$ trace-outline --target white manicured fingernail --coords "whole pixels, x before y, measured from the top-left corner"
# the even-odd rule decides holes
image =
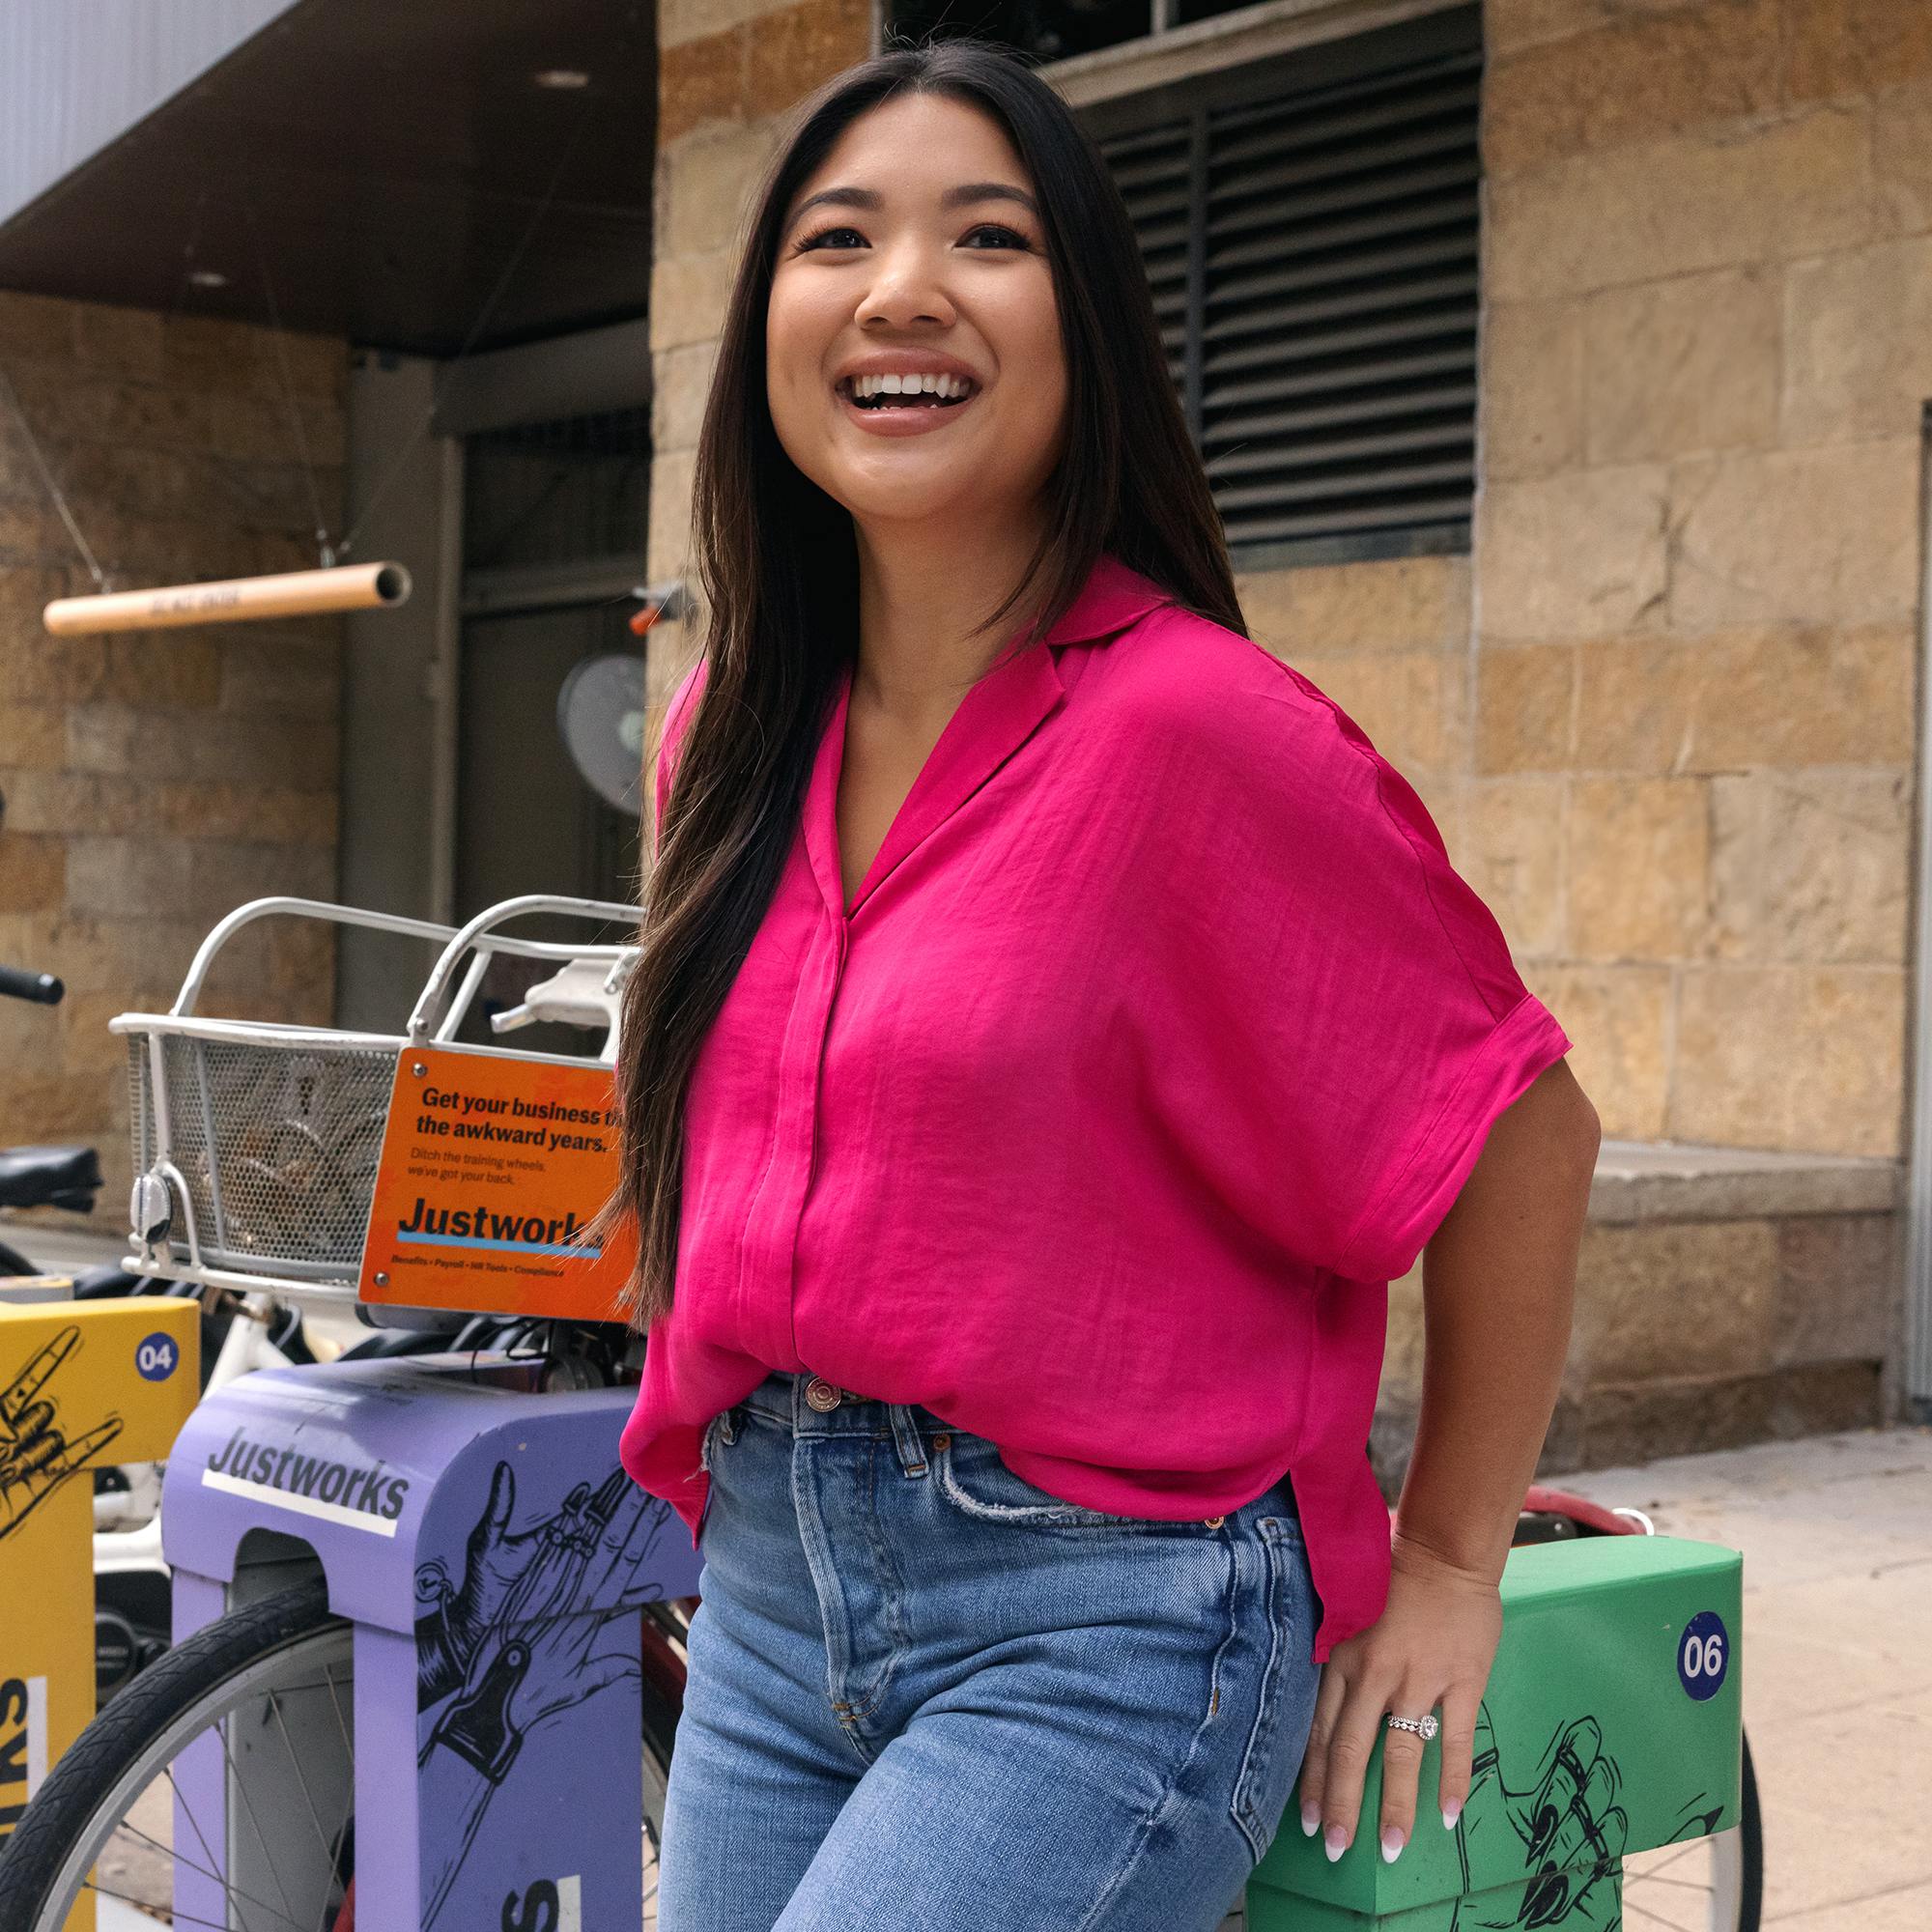
[[[1313,1836],[1320,1830],[1321,1824],[1320,1808],[1311,1802],[1305,1802],[1300,1808],[1300,1821],[1304,1835]]]
[[[1404,1835],[1400,1829],[1391,1827],[1383,1832],[1380,1842],[1382,1856],[1385,1862],[1393,1863],[1399,1856],[1404,1846]]]
[[[1324,1847],[1327,1858],[1331,1862],[1339,1861],[1347,1847],[1347,1834],[1341,1827],[1330,1825],[1324,1834]]]
[[[1454,1831],[1462,1809],[1462,1800],[1453,1800],[1442,1807],[1442,1817],[1445,1828]]]

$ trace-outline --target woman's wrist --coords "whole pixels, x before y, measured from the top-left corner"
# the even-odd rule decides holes
[[[1432,1521],[1420,1512],[1406,1512],[1400,1504],[1391,1527],[1391,1555],[1397,1566],[1411,1569],[1427,1568],[1449,1573],[1492,1588],[1498,1587],[1513,1537],[1514,1519],[1500,1537],[1492,1524],[1468,1520],[1465,1511],[1458,1520],[1446,1524]]]

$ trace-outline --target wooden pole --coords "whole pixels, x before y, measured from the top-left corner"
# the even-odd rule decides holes
[[[206,625],[401,605],[411,595],[411,575],[402,564],[387,562],[60,599],[50,602],[43,611],[44,629],[56,636]]]

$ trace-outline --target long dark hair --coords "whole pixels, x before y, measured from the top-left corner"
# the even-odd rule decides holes
[[[1103,551],[1149,577],[1181,606],[1245,635],[1218,515],[1171,383],[1134,231],[1105,161],[1063,100],[1018,58],[989,43],[958,40],[892,49],[837,74],[803,102],[765,178],[724,325],[696,453],[693,531],[695,559],[709,610],[702,691],[683,731],[643,902],[639,960],[624,993],[616,1077],[621,1179],[596,1233],[634,1221],[639,1257],[621,1300],[635,1326],[644,1330],[671,1306],[680,1210],[686,1093],[696,1058],[765,916],[797,830],[806,783],[841,670],[858,653],[859,579],[851,515],[796,469],[781,445],[767,406],[765,319],[784,215],[797,192],[857,117],[903,92],[938,93],[981,110],[1004,129],[1036,188],[1056,292],[1068,384],[1065,450],[1045,490],[1044,534],[1021,581],[988,624],[1025,607],[1018,642],[1031,647],[1072,605]]]

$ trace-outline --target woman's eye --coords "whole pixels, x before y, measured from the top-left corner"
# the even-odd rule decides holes
[[[841,241],[838,238],[849,238],[864,246],[864,237],[859,235],[858,231],[848,225],[838,225],[819,230],[800,241],[796,245],[794,252],[802,252],[827,245],[849,246],[851,242]]]
[[[992,238],[992,245],[1026,250],[1031,249],[1032,243],[1026,236],[1003,224],[983,223],[972,230],[965,239],[968,244],[974,244],[979,238]]]
[[[867,239],[847,222],[840,222],[837,228],[823,228],[801,242],[792,253],[800,255],[828,243],[847,248],[851,242],[838,242],[839,236],[849,236],[863,246]],[[1007,228],[1003,222],[980,222],[980,226],[967,231],[966,238],[970,242],[980,236],[996,236],[1009,247],[1029,252],[1033,244],[1015,228]],[[985,253],[985,249],[974,249],[974,253]]]

